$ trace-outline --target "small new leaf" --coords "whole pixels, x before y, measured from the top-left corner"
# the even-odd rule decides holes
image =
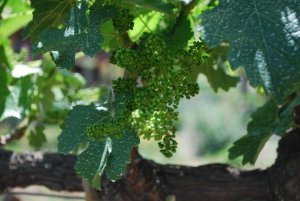
[[[166,40],[171,51],[176,51],[185,47],[190,39],[192,38],[193,34],[190,21],[189,20],[187,16],[183,15],[181,15],[178,19],[173,29],[167,36]]]
[[[258,136],[255,136],[247,134],[240,139],[235,142],[234,142],[233,146],[229,149],[229,157],[230,159],[234,159],[240,156],[243,156],[242,163],[244,164],[251,163],[249,164],[254,164],[266,142],[267,142],[271,135],[269,134],[262,135]]]
[[[294,119],[294,108],[300,104],[300,97],[296,97],[293,101],[289,102],[280,112],[279,108],[274,100],[270,100],[261,107],[252,115],[252,119],[249,123],[247,127],[247,135],[236,141],[233,145],[229,150],[229,158],[233,159],[241,156],[243,157],[243,164],[249,163],[254,164],[260,152],[269,138],[273,134],[282,135],[286,133],[293,125]]]

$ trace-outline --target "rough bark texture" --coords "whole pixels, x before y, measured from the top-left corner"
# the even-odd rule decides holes
[[[77,177],[74,171],[75,157],[69,156],[64,156],[60,154],[43,154],[38,152],[34,153],[14,153],[6,151],[0,149],[0,192],[5,190],[11,187],[25,187],[31,185],[42,185],[49,188],[53,190],[82,191],[81,179]]]
[[[270,177],[270,180],[272,188],[272,193],[275,201],[300,201],[300,129],[295,129],[297,130],[292,131],[283,138],[279,143],[278,152],[278,156],[275,163],[270,170],[272,177]]]
[[[97,192],[97,200],[118,201],[155,201],[166,200],[187,201],[277,201],[281,200],[286,201],[300,201],[300,143],[299,130],[293,130],[280,141],[278,151],[278,158],[273,166],[266,170],[241,171],[235,168],[226,165],[218,164],[214,164],[197,167],[188,167],[180,166],[160,165],[148,160],[141,158],[135,150],[132,155],[132,160],[122,180],[113,183],[108,180],[103,175],[102,182],[103,191]],[[0,149],[0,190],[3,191],[12,187],[23,187],[35,184],[46,186],[50,189],[55,190],[82,191],[83,189],[81,180],[76,177],[73,167],[75,160],[75,156],[65,156],[58,154],[51,154],[31,153],[15,154]]]

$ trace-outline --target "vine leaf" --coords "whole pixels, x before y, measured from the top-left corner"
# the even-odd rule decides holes
[[[254,164],[258,157],[261,151],[265,144],[271,136],[272,135],[267,134],[266,135],[256,136],[246,135],[241,138],[235,142],[229,151],[229,158],[232,159],[242,156],[243,158],[242,163],[244,164],[251,163],[249,164]]]
[[[300,97],[297,97],[286,106],[284,107],[282,111],[277,107],[277,103],[273,100],[271,100],[266,103],[261,107],[257,109],[257,111],[252,114],[252,119],[249,123],[247,127],[247,135],[236,141],[233,145],[229,150],[229,158],[232,159],[242,156],[243,158],[242,164],[250,163],[254,164],[260,152],[269,138],[270,138],[272,134],[283,135],[289,129],[293,126],[293,120],[294,108],[298,105],[300,105]]]
[[[94,187],[98,189],[100,189],[100,175],[103,173],[107,163],[107,159],[110,153],[109,146],[112,146],[111,145],[111,140],[108,140],[104,142],[90,142],[88,148],[82,153],[78,156],[75,167],[76,172],[81,176],[82,176]],[[110,145],[109,144],[110,141]]]
[[[285,96],[299,89],[300,83],[300,37],[299,33],[300,29],[300,1],[280,0],[282,1],[262,0],[245,1],[231,0],[221,0],[217,7],[202,14],[203,38],[207,41],[210,46],[216,46],[222,42],[227,41],[231,42],[231,47],[229,55],[229,59],[233,67],[236,68],[241,66],[245,68],[248,77],[252,86],[263,86],[266,92],[270,95],[274,95],[278,100],[282,100]]]
[[[32,20],[26,28],[25,33],[26,36],[32,36],[33,39],[36,39],[39,34],[44,30],[49,27],[55,27],[63,23],[64,20],[74,5],[76,5],[76,0],[31,0],[31,7],[34,8],[33,14],[33,18]]]
[[[134,146],[139,145],[140,141],[137,135],[134,131],[126,131],[121,139],[113,139],[112,142],[112,150],[107,162],[106,175],[112,180],[116,180],[120,178],[125,169],[125,164],[127,164],[130,159],[130,155],[132,150]]]
[[[27,136],[30,146],[34,147],[35,148],[40,148],[43,144],[44,143],[47,141],[46,138],[45,133],[44,135],[45,126],[44,126],[40,124],[36,126],[35,130],[30,131],[29,135]]]
[[[96,188],[99,189],[100,187],[100,177],[104,171],[109,179],[116,180],[120,178],[125,170],[126,166],[130,159],[130,154],[134,146],[139,145],[139,139],[135,132],[124,132],[123,138],[117,139],[113,139],[107,138],[106,142],[96,142],[94,141],[90,142],[89,147],[84,152],[80,154],[76,163],[75,168],[77,173],[82,176]]]
[[[87,132],[86,131],[87,127],[95,123],[96,123],[102,119],[107,117],[110,116],[110,113],[103,109],[102,110],[98,110],[95,105],[90,105],[86,106],[82,105],[78,105],[73,108],[70,112],[65,122],[62,127],[62,132],[58,138],[58,151],[64,154],[67,154],[75,148],[81,143],[83,142],[87,142],[88,140]]]
[[[90,9],[89,15],[87,15],[88,8],[88,4],[84,1],[82,3],[76,6],[71,9],[70,13],[66,19],[64,24],[64,28],[60,29],[51,27],[42,32],[40,36],[38,41],[34,44],[32,52],[36,55],[40,53],[50,52],[53,60],[57,66],[68,69],[72,68],[75,62],[75,54],[79,48],[85,55],[93,56],[99,52],[101,48],[101,45],[104,39],[101,33],[100,35],[100,25],[110,18],[114,15],[115,11],[112,6],[102,6],[97,0]]]
[[[226,58],[228,50],[228,49],[229,48],[224,45],[219,45],[221,46],[216,47],[211,50],[208,58],[204,59],[203,63],[199,65],[194,65],[192,68],[192,79],[195,83],[196,82],[199,74],[204,74],[206,77],[210,85],[215,92],[218,92],[218,89],[223,89],[224,91],[228,91],[231,87],[235,87],[239,81],[239,79],[240,78],[231,76],[225,73],[225,69],[227,60]]]
[[[130,158],[130,154],[133,147],[139,144],[139,139],[136,133],[132,131],[124,131],[122,137],[117,139],[112,139],[108,138],[104,141],[95,141],[88,138],[87,131],[88,126],[92,125],[112,116],[106,109],[102,107],[98,108],[94,105],[82,106],[84,105],[78,105],[73,108],[70,113],[63,126],[61,135],[59,136],[58,149],[61,153],[67,154],[82,143],[87,142],[89,143],[88,148],[79,155],[75,167],[77,173],[82,176],[91,184],[96,188],[100,189],[100,176],[105,171],[108,177],[112,180],[118,179],[123,173]]]
[[[188,40],[192,38],[193,34],[191,27],[191,24],[189,20],[186,16],[182,15],[180,15],[180,16],[172,31],[169,33],[166,39],[168,43],[169,49],[172,51],[176,51],[180,48],[184,48],[187,44]]]

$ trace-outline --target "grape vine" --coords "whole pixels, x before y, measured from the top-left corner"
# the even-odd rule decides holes
[[[189,98],[195,95],[199,92],[199,86],[195,83],[191,82],[191,66],[195,63],[202,62],[203,58],[201,57],[207,50],[202,42],[196,42],[186,50],[178,50],[176,54],[171,56],[166,43],[162,35],[156,34],[144,33],[135,48],[121,48],[114,51],[111,57],[111,62],[123,68],[128,72],[130,77],[119,78],[113,82],[113,91],[117,94],[126,91],[134,97],[129,99],[128,97],[124,111],[115,118],[110,119],[109,122],[104,121],[88,128],[88,132],[89,136],[99,140],[104,140],[105,136],[116,137],[122,137],[117,134],[129,126],[136,130],[139,135],[148,140],[151,139],[157,140],[161,151],[166,157],[171,157],[176,150],[178,144],[175,140],[176,124],[178,117],[177,107],[181,98]]]
[[[236,142],[229,151],[230,158],[243,157],[243,163],[254,163],[262,147],[272,134],[283,135],[288,130],[294,127],[293,120],[295,115],[294,108],[300,104],[299,93],[299,50],[296,46],[299,42],[299,37],[286,32],[285,13],[299,13],[299,2],[280,1],[276,6],[280,12],[275,12],[261,0],[256,0],[257,6],[247,2],[234,5],[227,1],[211,1],[205,2],[192,0],[188,4],[182,1],[160,0],[74,0],[54,1],[42,3],[38,0],[30,0],[31,4],[25,1],[30,12],[22,12],[24,16],[17,14],[10,15],[14,20],[4,22],[12,24],[0,29],[0,93],[0,115],[4,118],[8,113],[5,108],[12,98],[11,94],[20,88],[20,95],[15,102],[24,109],[20,117],[31,119],[41,117],[30,138],[35,139],[39,136],[38,145],[44,143],[43,124],[47,119],[63,118],[69,113],[62,126],[62,132],[58,139],[58,150],[65,155],[77,149],[79,154],[75,167],[76,171],[93,185],[94,179],[104,172],[112,181],[120,178],[129,161],[132,148],[138,145],[141,138],[156,141],[162,154],[170,158],[177,149],[176,134],[176,126],[179,118],[178,107],[181,100],[190,98],[199,93],[199,87],[196,83],[199,74],[203,74],[215,92],[221,89],[227,91],[239,82],[239,78],[231,76],[237,73],[231,70],[243,66],[251,85],[263,87],[266,94],[271,96],[270,101],[257,110],[253,115],[247,129],[247,135]],[[93,57],[101,51],[109,52],[111,63],[124,69],[124,76],[112,81],[109,92],[88,102],[77,100],[74,95],[84,83],[74,77],[68,81],[63,80],[73,76],[54,68],[51,74],[43,67],[41,72],[35,71],[20,77],[9,75],[14,68],[6,59],[11,57],[7,50],[10,36],[31,20],[24,32],[27,37],[31,37],[32,54],[45,61],[44,53],[50,53],[56,67],[71,69],[82,54]],[[68,96],[68,103],[57,116],[53,112],[53,102],[59,102]],[[274,21],[266,23],[250,13],[264,11],[264,15]],[[55,97],[52,88],[56,88],[59,83],[63,83],[62,97]],[[30,83],[36,76],[39,88]],[[265,48],[261,47],[261,33],[265,34],[263,39]],[[291,94],[296,97],[292,100],[288,98]],[[262,22],[263,26],[251,26]],[[6,33],[8,27],[16,27]],[[239,16],[241,20],[236,21],[235,16]],[[40,93],[47,94],[41,99]],[[297,23],[290,27],[300,27]],[[198,33],[196,25],[201,25]],[[275,30],[269,29],[271,23]],[[38,104],[45,99],[45,104]],[[45,108],[36,109],[40,105]],[[99,187],[99,180],[95,187]]]

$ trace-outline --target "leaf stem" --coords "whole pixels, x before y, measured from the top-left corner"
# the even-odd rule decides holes
[[[150,28],[140,16],[138,16],[139,20],[143,23],[148,30],[150,33],[151,31],[151,29]]]

